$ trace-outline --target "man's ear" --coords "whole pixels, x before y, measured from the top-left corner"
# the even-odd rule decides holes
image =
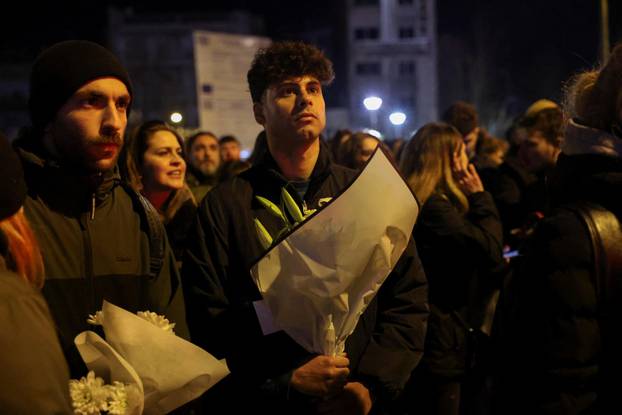
[[[263,106],[261,102],[254,102],[253,105],[253,109],[254,117],[257,123],[263,126],[265,126],[265,119]]]

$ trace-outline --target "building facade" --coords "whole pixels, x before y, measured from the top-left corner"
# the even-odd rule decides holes
[[[423,124],[437,119],[437,53],[435,0],[348,0],[348,66],[350,119],[355,129],[372,128],[381,132],[385,137],[392,138],[398,136],[407,137]],[[382,99],[382,106],[375,112],[367,110],[363,103],[364,98],[374,95]],[[394,112],[403,112],[407,118],[402,126],[394,126],[389,119],[389,115]]]
[[[253,35],[265,33],[262,19],[249,13],[241,11],[222,13],[146,13],[136,14],[131,11],[112,8],[109,11],[109,44],[126,66],[132,78],[135,94],[133,103],[131,125],[154,118],[169,121],[170,114],[177,112],[183,115],[182,125],[184,129],[191,130],[199,127],[200,121],[197,106],[197,81],[195,61],[195,34],[198,30],[234,34]]]

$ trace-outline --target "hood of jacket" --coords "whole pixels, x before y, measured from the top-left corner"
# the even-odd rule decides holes
[[[574,121],[570,121],[567,127],[561,153],[550,181],[552,201],[554,205],[561,205],[577,201],[588,201],[599,204],[617,214],[622,215],[622,199],[619,195],[622,190],[622,140],[608,132],[584,126]]]

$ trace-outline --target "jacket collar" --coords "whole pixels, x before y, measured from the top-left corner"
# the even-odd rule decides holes
[[[48,152],[40,145],[24,145],[24,141],[16,141],[16,149],[24,165],[26,180],[31,191],[35,188],[44,193],[54,192],[74,200],[84,198],[91,198],[94,194],[97,202],[101,202],[109,196],[115,187],[121,183],[121,178],[118,166],[109,171],[87,174],[82,170],[66,165],[50,156]]]
[[[326,178],[330,175],[332,164],[329,151],[323,140],[319,137],[320,143],[320,148],[318,158],[309,178],[309,187],[305,196],[305,200],[311,200],[315,195]],[[262,175],[267,175],[272,181],[276,181],[280,187],[286,187],[290,182],[283,175],[278,165],[268,150],[257,160],[255,167]]]
[[[576,121],[571,119],[567,124],[564,140],[562,144],[562,152],[567,155],[594,154],[620,158],[622,157],[622,140],[614,135],[608,132],[583,125]]]

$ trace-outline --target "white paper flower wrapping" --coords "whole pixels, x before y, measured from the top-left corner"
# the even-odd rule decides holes
[[[84,332],[76,337],[76,345],[83,359],[89,368],[108,381],[121,381],[125,383],[135,383],[144,397],[144,413],[150,415],[165,414],[198,397],[228,374],[229,370],[223,362],[219,361],[206,351],[138,316],[112,304],[105,301],[102,308],[104,318],[102,324],[106,337],[105,341],[92,332]],[[110,379],[102,375],[109,367]],[[133,414],[142,412],[127,412]]]
[[[272,248],[252,267],[251,273],[272,315],[274,322],[309,352],[333,355],[343,351],[346,339],[354,330],[359,318],[397,262],[407,245],[419,211],[418,203],[406,183],[382,151],[377,150],[354,183],[328,205],[293,231],[288,237]],[[335,340],[327,339],[329,320],[332,316]]]

